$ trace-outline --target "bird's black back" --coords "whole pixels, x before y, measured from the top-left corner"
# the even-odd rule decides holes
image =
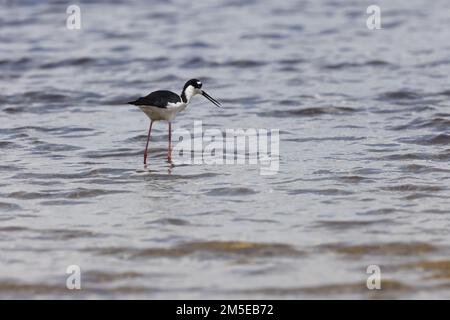
[[[158,90],[160,91],[155,91],[144,97],[142,97],[134,101],[128,102],[130,104],[138,106],[144,105],[145,106],[152,106],[162,108],[167,108],[167,103],[174,103],[181,102],[181,98],[173,92],[165,90]]]

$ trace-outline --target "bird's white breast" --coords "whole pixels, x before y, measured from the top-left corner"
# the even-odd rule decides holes
[[[139,107],[151,120],[156,121],[163,120],[168,121],[172,121],[178,113],[182,111],[186,108],[187,104],[183,102],[178,102],[176,103],[169,103],[166,108],[161,108],[153,106],[139,106]]]

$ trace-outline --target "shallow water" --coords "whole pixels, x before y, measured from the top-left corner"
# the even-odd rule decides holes
[[[82,30],[73,31],[65,29],[66,1],[2,1],[0,21],[0,160],[0,298],[414,298],[450,298],[449,218],[450,152],[450,43],[450,2],[443,1],[381,1],[383,30],[367,30],[365,10],[371,1],[199,1],[116,1],[109,5],[97,1],[81,1]],[[159,88],[179,92],[185,81],[193,76],[203,80],[204,88],[226,106],[219,110],[199,96],[174,123],[174,129],[193,129],[194,121],[202,120],[205,128],[255,128],[280,129],[280,166],[278,174],[263,176],[256,165],[174,165],[166,164],[166,124],[158,123],[154,128],[147,169],[141,163],[149,119],[125,102]],[[82,291],[66,290],[66,267],[79,264],[82,271]],[[366,268],[374,263],[382,269],[382,291],[366,289]]]

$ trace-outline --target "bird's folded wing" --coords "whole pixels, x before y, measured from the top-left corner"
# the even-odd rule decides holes
[[[169,103],[175,104],[173,103],[181,102],[181,98],[176,94],[170,91],[161,90],[153,92],[146,96],[138,99],[128,103],[133,105],[142,106],[152,106],[162,108],[166,108]]]

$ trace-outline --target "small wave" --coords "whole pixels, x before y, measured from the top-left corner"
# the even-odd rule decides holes
[[[44,153],[55,152],[74,151],[80,150],[83,148],[66,144],[61,144],[49,143],[37,140],[39,141],[33,141],[33,145],[32,149],[33,153],[40,153],[38,154]]]
[[[183,175],[170,173],[166,174],[162,174],[157,171],[153,172],[152,170],[139,170],[135,173],[130,176],[137,178],[142,178],[147,181],[160,180],[169,180],[167,181],[176,180],[185,180],[202,179],[216,177],[224,174],[209,172],[210,173],[189,174]],[[176,164],[175,167],[179,167]]]
[[[444,172],[450,172],[450,170],[448,169],[434,168],[436,167],[421,165],[416,164],[412,164],[410,165],[406,165],[401,167],[402,170],[406,172],[421,173]]]
[[[206,191],[206,195],[215,196],[240,196],[257,194],[258,192],[255,190],[249,188],[237,187],[225,187],[221,188],[217,188]]]
[[[150,224],[155,224],[170,225],[181,226],[190,225],[190,222],[186,220],[174,218],[161,218],[163,219],[158,219],[150,222]]]
[[[21,113],[25,112],[39,114],[53,112],[65,112],[67,108],[73,106],[74,101],[81,102],[79,101],[88,102],[97,101],[100,95],[90,92],[83,92],[60,90],[53,88],[48,88],[41,91],[27,91],[21,94],[6,96],[0,96],[0,100],[3,101],[6,106],[3,110],[4,112],[12,114]]]
[[[24,58],[14,59],[4,59],[0,60],[0,65],[3,71],[4,70],[10,70],[15,72],[20,71],[27,69],[31,67],[33,63],[33,60],[27,57],[22,57]]]
[[[401,142],[420,145],[446,145],[450,144],[450,135],[446,134],[439,134],[437,135],[428,135],[422,136],[415,138],[404,138],[398,140]]]
[[[0,133],[2,133],[16,136],[21,134],[25,134],[25,136],[34,135],[35,132],[49,133],[53,136],[62,136],[67,138],[72,137],[77,137],[92,135],[94,134],[95,130],[91,128],[82,127],[74,126],[56,127],[46,126],[20,126],[22,127],[17,127],[5,129],[0,129]],[[39,140],[32,142],[36,144],[45,143]],[[32,134],[29,132],[33,132]]]
[[[276,110],[258,113],[259,116],[268,117],[290,117],[294,116],[307,117],[311,117],[323,115],[341,115],[356,112],[357,110],[353,108],[347,107],[312,107],[310,108],[295,109],[285,110]]]
[[[421,100],[416,104],[418,105],[414,105],[415,103],[408,100],[397,100],[392,104],[407,106],[403,108],[389,106],[388,108],[375,109],[375,108],[371,109],[371,112],[375,113],[384,114],[388,114],[393,113],[400,114],[411,113],[416,112],[416,113],[428,111],[434,111],[436,107],[425,105],[423,105],[425,102]],[[432,103],[430,102],[430,104],[434,104]]]
[[[117,45],[119,46],[114,46],[111,50],[114,52],[121,52],[130,51],[131,49],[131,47],[126,45]]]
[[[440,153],[410,153],[394,154],[383,157],[382,160],[389,160],[393,161],[400,160],[450,160],[450,150],[447,150]]]
[[[441,117],[435,117],[431,119],[418,118],[404,125],[389,127],[387,129],[399,131],[402,130],[412,130],[424,128],[430,128],[437,131],[442,131],[447,130],[450,126],[450,119],[448,119]]]
[[[341,63],[324,65],[323,68],[328,69],[336,70],[354,68],[358,68],[368,66],[380,67],[381,66],[394,66],[390,63],[382,60],[370,60],[370,61],[359,63],[349,62],[345,62]]]
[[[11,128],[0,129],[0,133],[5,134],[13,134],[26,133],[30,131],[40,132],[47,133],[51,133],[57,135],[65,135],[70,133],[87,132],[91,132],[95,130],[93,129],[84,127],[72,126],[57,127],[47,126],[19,126]]]
[[[34,179],[32,180],[42,179],[46,180],[57,179],[65,180],[82,179],[93,177],[103,177],[101,176],[110,177],[116,177],[131,171],[126,169],[104,168],[100,168],[96,169],[85,170],[78,172],[57,173],[53,172],[52,173],[34,172],[22,172],[12,176],[11,179],[21,179],[25,180]]]
[[[232,60],[224,62],[218,62],[208,61],[204,59],[199,57],[195,57],[185,62],[180,66],[183,68],[207,68],[226,67],[249,68],[253,68],[262,66],[267,64],[266,62],[255,60]]]
[[[213,62],[211,62],[199,57],[195,57],[188,60],[182,64],[181,65],[180,67],[185,68],[203,68],[214,67],[218,67],[220,64]]]
[[[267,63],[263,61],[251,60],[232,60],[222,64],[221,66],[228,67],[226,66],[241,68],[251,68],[260,67],[266,65]]]
[[[370,182],[374,180],[365,177],[356,175],[351,175],[353,176],[340,176],[335,179],[337,180],[346,183],[353,184],[357,184],[363,182]]]
[[[0,148],[5,149],[13,148],[17,148],[19,146],[15,143],[10,141],[0,141]]]
[[[178,83],[176,82],[180,82],[185,79],[183,79],[176,75],[172,74],[168,74],[155,79],[155,83],[169,82]]]
[[[260,223],[264,223],[277,224],[281,222],[275,220],[269,219],[259,219],[245,218],[241,218],[237,217],[239,218],[234,218],[233,221],[239,222],[243,221],[245,222]]]
[[[393,221],[391,220],[385,219],[379,220],[368,220],[364,221],[352,220],[331,220],[317,221],[315,225],[315,227],[319,228],[323,228],[324,227],[330,229],[335,229],[340,230],[354,228],[359,228],[368,227],[373,225],[382,223],[383,224],[388,224],[392,225]]]
[[[0,202],[0,209],[5,211],[16,210],[18,210],[22,208],[18,205],[13,203]]]
[[[78,189],[64,193],[63,192],[63,196],[70,199],[74,199],[87,198],[96,197],[106,195],[116,194],[121,193],[127,193],[131,191],[119,190],[112,190],[98,189],[94,189],[78,188]]]
[[[437,60],[429,62],[416,65],[417,68],[423,68],[438,67],[448,65],[450,64],[450,59],[444,59],[440,60]]]
[[[8,194],[7,197],[12,198],[23,200],[40,199],[55,199],[59,198],[76,199],[89,198],[119,193],[125,193],[130,191],[118,190],[90,189],[81,188],[73,190],[64,192],[60,191],[46,191],[36,192],[16,191]]]
[[[379,169],[369,168],[361,168],[363,169],[358,169],[354,171],[355,174],[359,174],[370,175],[375,174],[373,175],[381,174],[383,171]]]
[[[98,284],[103,283],[111,283],[115,281],[128,280],[126,281],[133,279],[140,278],[145,275],[140,273],[131,271],[125,272],[121,272],[113,273],[115,272],[97,271],[88,271],[82,274],[85,280],[90,283],[94,283]]]
[[[428,273],[426,279],[437,280],[450,280],[450,260],[424,260],[422,261],[409,263],[401,265],[399,269],[404,269],[421,270]]]
[[[290,66],[305,63],[306,61],[305,59],[297,58],[292,58],[288,59],[281,59],[276,62],[282,65],[286,65]]]
[[[414,100],[423,97],[416,92],[405,90],[401,90],[397,91],[385,92],[378,97],[379,100],[387,101],[394,100]]]
[[[353,194],[353,192],[339,189],[295,189],[297,190],[292,190],[288,191],[288,194],[292,195],[307,194],[321,195],[330,196],[342,196],[349,195]]]
[[[170,257],[174,258],[197,254],[209,254],[215,257],[219,256],[242,256],[254,258],[285,256],[294,256],[303,255],[304,253],[287,244],[271,243],[256,243],[240,241],[203,241],[198,242],[191,242],[170,248],[156,248],[140,249],[119,247],[103,248],[88,248],[87,251],[93,251],[102,255],[118,255],[127,258],[147,258]]]
[[[194,41],[192,42],[180,43],[169,46],[174,49],[187,48],[195,48],[202,49],[211,48],[214,46],[206,42],[198,41]]]
[[[313,137],[299,138],[295,138],[283,139],[285,141],[304,142],[319,141],[357,141],[364,140],[367,138],[365,137],[360,137],[344,136],[340,137],[338,136],[336,137],[329,137],[317,138]]]
[[[403,210],[391,208],[379,208],[381,209],[376,209],[370,210],[360,213],[356,214],[359,215],[377,215],[375,216],[382,215],[388,215],[393,214],[397,212],[401,212]]]
[[[281,100],[277,102],[279,105],[288,106],[297,106],[299,104],[298,100],[288,99],[284,99],[286,100]]]
[[[166,24],[168,20],[169,21],[172,21],[174,18],[174,14],[170,12],[156,11],[155,12],[151,12],[147,14],[146,13],[146,18],[150,19],[150,21],[156,20],[158,19],[165,20]]]
[[[23,103],[30,102],[55,102],[53,103],[66,101],[71,99],[70,95],[59,93],[51,93],[40,91],[27,91],[22,95],[23,99],[21,102]]]
[[[68,240],[82,238],[97,238],[104,235],[99,233],[86,230],[74,229],[45,229],[43,230],[32,230],[35,231],[39,231],[40,234],[38,238],[40,239],[57,240]]]
[[[437,94],[437,95],[441,95],[450,96],[450,89],[442,91],[438,93]]]
[[[424,254],[433,252],[438,251],[436,247],[430,244],[421,242],[412,243],[396,242],[392,242],[390,243],[369,244],[353,245],[337,244],[327,245],[323,245],[322,248],[338,253],[349,255],[372,255],[395,256],[399,255],[402,256],[415,256],[419,254]]]
[[[233,98],[224,98],[220,100],[225,104],[230,104],[249,105],[255,105],[265,103],[270,101],[262,99],[260,96],[252,95],[248,95],[250,96],[244,96]]]
[[[124,59],[100,57],[93,58],[91,57],[79,57],[77,58],[69,58],[54,62],[49,62],[45,63],[40,66],[41,69],[52,69],[66,67],[105,67],[118,66],[126,64],[135,63],[140,63],[150,67],[160,67],[168,65],[168,57],[142,58],[136,58],[131,61]]]
[[[428,193],[418,192],[416,193],[412,193],[405,196],[401,199],[409,200],[408,201],[425,198],[444,198],[443,196],[439,196],[435,194],[427,192]]]
[[[445,189],[439,186],[428,185],[424,185],[402,184],[404,185],[397,185],[393,186],[381,187],[382,190],[388,191],[409,192],[438,192],[443,190]]]
[[[29,229],[24,227],[18,226],[7,226],[1,227],[0,225],[0,232],[15,232],[28,231]]]
[[[0,171],[6,171],[11,172],[20,171],[24,168],[22,167],[18,167],[14,165],[0,165]],[[0,185],[4,185],[5,184],[0,184]]]
[[[276,40],[285,39],[286,37],[287,36],[280,33],[252,33],[250,34],[245,34],[240,37],[241,39],[246,40],[258,39],[267,40]]]
[[[24,107],[20,107],[14,106],[16,107],[7,107],[2,109],[3,112],[10,114],[17,114],[25,112],[28,109]]]
[[[141,134],[134,136],[130,137],[123,141],[126,143],[132,143],[137,142],[143,144],[145,143],[147,138],[147,134]],[[156,129],[152,129],[152,134],[151,138],[152,142],[158,142],[162,141],[163,142],[167,142],[167,136],[162,134],[153,133],[153,132],[158,130],[158,128],[154,128]],[[161,149],[159,148],[155,148],[157,149],[163,152],[168,150],[163,148]],[[145,133],[145,129],[141,131]],[[152,150],[156,150],[153,147]]]
[[[47,200],[45,201],[41,201],[40,204],[46,206],[72,206],[77,205],[90,203],[86,201],[72,200]],[[36,184],[38,183],[33,183]]]
[[[392,21],[390,22],[383,22],[383,28],[390,30],[391,30],[400,26],[404,24],[406,22],[402,21]]]
[[[84,157],[94,159],[108,158],[129,157],[140,155],[142,154],[142,151],[137,151],[136,149],[124,148],[117,148],[115,149],[106,150],[94,151],[88,151],[83,154]]]
[[[424,213],[439,214],[446,215],[448,214],[448,210],[442,209],[426,209],[428,210],[423,210]]]
[[[139,63],[144,65],[148,68],[161,68],[166,67],[170,65],[170,60],[168,57],[164,56],[157,56],[155,57],[149,58],[145,58],[133,59],[132,62],[135,63]],[[125,64],[129,63],[127,61],[123,61],[124,65]]]
[[[40,66],[40,68],[44,69],[48,69],[61,67],[72,66],[85,66],[96,63],[96,59],[95,59],[88,57],[79,57],[81,58],[65,59],[60,61],[54,62],[45,63]]]

